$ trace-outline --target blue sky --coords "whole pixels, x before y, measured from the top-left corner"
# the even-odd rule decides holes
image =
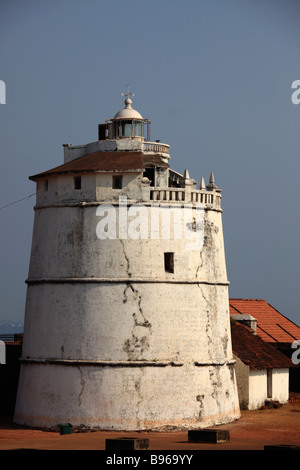
[[[4,206],[35,193],[34,183],[28,180],[29,176],[63,163],[63,143],[83,144],[97,140],[97,125],[112,117],[123,105],[122,93],[128,83],[135,94],[133,105],[144,117],[151,120],[151,138],[171,145],[171,168],[182,173],[186,167],[198,183],[203,175],[207,183],[210,172],[214,172],[216,184],[222,188],[223,222],[230,297],[263,298],[296,323],[300,325],[299,252],[299,234],[300,106],[292,103],[292,81],[300,79],[300,2],[295,0],[178,0],[110,2],[99,0],[0,0],[0,79],[6,83],[6,105],[0,105],[0,141],[1,163],[0,206]],[[23,320],[34,213],[34,196],[1,209],[0,319]]]

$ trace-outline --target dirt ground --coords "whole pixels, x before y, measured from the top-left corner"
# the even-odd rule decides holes
[[[241,411],[241,418],[231,423],[213,428],[230,430],[230,440],[219,444],[208,444],[188,442],[187,432],[169,432],[165,433],[153,432],[107,432],[101,431],[77,432],[73,430],[72,434],[61,435],[61,433],[27,428],[14,425],[11,417],[0,418],[0,450],[32,449],[37,450],[105,450],[106,439],[111,438],[128,437],[149,438],[149,450],[167,450],[171,451],[184,450],[191,452],[202,450],[264,450],[264,446],[277,445],[300,446],[300,394],[294,394],[290,399],[289,403],[278,408],[268,408],[252,411]]]

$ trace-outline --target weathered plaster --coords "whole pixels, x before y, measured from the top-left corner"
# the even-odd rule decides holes
[[[228,289],[219,192],[207,192],[207,203],[191,202],[194,183],[185,172],[185,187],[161,193],[157,188],[156,200],[151,199],[152,190],[140,172],[124,173],[122,190],[112,190],[112,172],[92,174],[82,174],[82,190],[74,190],[73,175],[59,175],[49,178],[47,192],[43,179],[38,181],[32,247],[28,277],[22,361],[15,416],[15,421],[27,425],[53,427],[62,422],[70,422],[75,426],[122,430],[190,428],[204,427],[228,422],[240,417],[231,345],[229,314]],[[203,243],[199,248],[187,249],[187,239],[195,230],[194,220],[187,228],[186,236],[175,238],[177,227],[172,226],[168,240],[159,234],[155,237],[148,225],[146,238],[120,237],[118,221],[123,208],[119,204],[119,195],[127,196],[126,214],[130,216],[131,204],[143,202],[144,215],[151,219],[153,207],[165,218],[171,210],[182,215],[188,201],[194,210],[204,210]],[[97,209],[107,203],[113,207],[117,218],[116,238],[99,239],[97,229],[100,218]],[[66,162],[97,146],[93,144],[76,148],[65,147]],[[165,272],[164,252],[174,253],[174,272]],[[161,174],[160,185],[165,184],[165,175]],[[206,190],[202,189],[194,196],[201,197]],[[177,196],[176,202],[165,199]]]

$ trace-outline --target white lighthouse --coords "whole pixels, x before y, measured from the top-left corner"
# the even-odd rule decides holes
[[[64,144],[64,164],[31,177],[37,186],[32,248],[28,278],[22,358],[15,414],[15,423],[41,427],[54,427],[66,421],[75,426],[107,430],[154,430],[200,428],[229,422],[240,417],[231,343],[227,278],[222,227],[221,194],[212,174],[207,187],[202,177],[199,188],[186,170],[181,174],[171,170],[169,145],[150,140],[150,122],[132,108],[131,94],[127,92],[124,109],[98,127],[98,141],[84,145]]]

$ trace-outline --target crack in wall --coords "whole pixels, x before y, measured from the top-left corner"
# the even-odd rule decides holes
[[[226,358],[227,356],[227,352],[228,348],[229,340],[227,329],[225,329],[225,333],[224,336],[220,339],[222,343],[223,351],[223,352]]]
[[[134,385],[137,396],[136,407],[136,412],[135,410],[136,417],[137,429],[141,428],[140,427],[141,422],[140,411],[140,405],[143,404],[144,400],[142,392],[142,384],[141,384],[144,374],[144,370],[140,369],[139,372],[139,377],[136,378],[135,381]]]
[[[81,404],[81,397],[84,390],[85,384],[85,380],[84,380],[82,371],[80,367],[78,368],[80,375],[80,380],[81,388],[80,392],[78,396],[78,405],[80,408]]]
[[[215,400],[220,416],[222,413],[222,409],[220,401],[220,393],[218,392],[222,391],[222,382],[220,378],[220,372],[218,368],[214,368],[216,369],[211,369],[209,372],[209,376],[212,388],[212,391],[211,396],[213,400]]]
[[[126,261],[126,267],[127,265],[126,271],[129,278],[133,275],[132,274],[130,271],[130,264],[129,259],[127,255],[125,250],[125,246],[123,241],[121,238],[120,240],[122,248],[122,251]]]
[[[218,275],[216,263],[215,261],[219,258],[219,250],[216,244],[215,239],[213,235],[213,231],[217,236],[219,231],[219,227],[214,224],[215,223],[206,219],[204,221],[204,235],[205,233],[203,247],[206,249],[207,263],[206,267],[207,271],[207,277],[213,279],[218,279]]]
[[[130,287],[130,283],[127,283],[125,289],[124,287],[123,296],[123,303],[126,303],[128,301],[127,292],[127,291]]]
[[[142,307],[142,298],[137,289],[136,289],[128,282],[127,285],[123,293],[124,294],[123,303],[130,302],[129,295],[131,292],[132,302],[136,304],[137,308],[133,306],[132,319],[133,317],[133,326],[131,332],[131,337],[124,341],[123,349],[128,355],[129,360],[133,360],[142,359],[144,353],[149,347],[149,337],[152,333],[152,327],[151,323],[147,320],[144,314]]]
[[[204,260],[203,259],[203,248],[200,252],[200,261],[201,261],[196,270],[196,274],[195,277],[197,278],[199,270],[203,267]]]
[[[210,319],[211,303],[206,297],[204,294],[202,287],[200,284],[198,284],[202,297],[206,303],[207,306],[206,311],[206,319],[207,317],[206,324],[206,332],[208,343],[208,353],[210,358],[212,358],[212,355],[211,346],[213,346],[213,332],[210,323]]]
[[[203,393],[202,395],[198,395],[196,396],[196,400],[200,403],[199,408],[199,417],[201,420],[202,416],[202,415],[205,410],[204,401],[205,396]]]
[[[202,297],[206,303],[207,306],[206,311],[206,318],[207,316],[206,325],[206,331],[208,342],[208,351],[211,358],[212,358],[212,354],[216,355],[217,351],[221,354],[223,350],[223,354],[226,358],[228,353],[229,338],[229,334],[227,328],[224,328],[222,337],[218,328],[218,318],[216,310],[216,305],[211,302],[204,294],[202,286],[198,283]],[[214,348],[214,351],[211,349]]]

